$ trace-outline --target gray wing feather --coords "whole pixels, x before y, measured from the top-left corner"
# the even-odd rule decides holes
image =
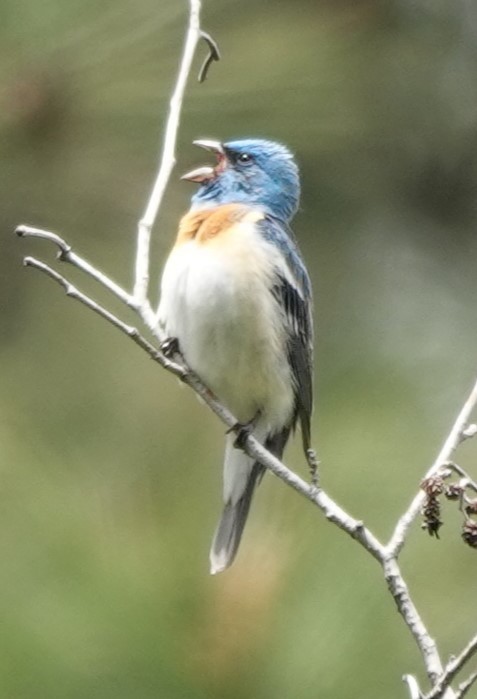
[[[288,359],[291,366],[295,384],[295,420],[299,417],[302,431],[303,445],[305,450],[310,449],[310,424],[313,406],[312,355],[312,333],[311,304],[302,294],[299,289],[281,275],[277,274],[276,282],[272,290],[275,297],[282,307],[288,326]]]
[[[313,403],[313,333],[311,284],[293,233],[287,224],[268,213],[260,225],[261,235],[268,241],[280,249],[289,274],[277,269],[272,291],[282,309],[288,328],[288,360],[292,369],[295,386],[295,410],[292,427],[300,418],[304,450],[310,449],[310,425]]]

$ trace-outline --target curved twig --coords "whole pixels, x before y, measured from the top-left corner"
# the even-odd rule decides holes
[[[422,695],[420,690],[419,685],[415,677],[409,674],[405,674],[402,678],[407,685],[409,693],[410,699],[421,699]]]
[[[74,252],[71,246],[61,237],[55,233],[41,229],[25,225],[20,225],[15,230],[16,235],[23,238],[34,238],[46,240],[57,246],[58,250],[57,259],[63,262],[67,262],[81,270],[94,279],[124,303],[131,308],[137,310],[137,306],[132,295],[128,293],[120,286],[86,260]]]
[[[219,61],[221,57],[218,45],[216,41],[205,31],[201,30],[200,33],[201,38],[208,44],[209,52],[204,61],[199,71],[198,78],[198,82],[201,83],[205,81],[207,77],[209,69],[213,61]]]

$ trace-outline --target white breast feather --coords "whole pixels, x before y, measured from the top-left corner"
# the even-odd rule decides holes
[[[258,234],[251,223],[240,222],[227,235],[227,245],[221,245],[218,239],[211,243],[199,244],[193,240],[184,243],[173,250],[166,264],[163,275],[158,319],[168,336],[177,338],[188,363],[192,368],[242,422],[250,420],[259,408],[263,412],[264,422],[271,429],[281,429],[290,418],[293,408],[292,380],[286,352],[286,339],[281,312],[270,290],[277,267],[281,270],[284,266],[278,251]]]

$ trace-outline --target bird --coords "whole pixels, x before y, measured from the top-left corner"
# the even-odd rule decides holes
[[[257,137],[230,141],[198,140],[193,144],[213,153],[215,165],[198,167],[181,178],[199,185],[191,200],[190,210],[181,218],[176,240],[163,268],[157,321],[163,333],[180,351],[187,364],[238,420],[235,434],[251,434],[274,455],[280,459],[291,434],[299,421],[305,453],[311,448],[311,420],[313,405],[313,331],[311,282],[289,222],[299,207],[300,181],[298,168],[292,153],[282,144]],[[228,569],[236,556],[254,492],[264,473],[264,467],[241,450],[236,435],[229,431],[226,436],[223,476],[223,511],[214,535],[210,552],[210,573],[215,574]]]

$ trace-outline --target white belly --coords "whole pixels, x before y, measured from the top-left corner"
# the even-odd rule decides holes
[[[285,337],[279,307],[269,290],[273,272],[273,261],[277,254],[273,247],[250,231],[245,234],[242,224],[240,234],[232,238],[232,245],[198,244],[192,240],[173,250],[167,262],[163,275],[158,319],[168,336],[177,338],[187,363],[243,423],[251,419],[259,409],[263,417],[262,425],[268,429],[281,429],[289,420],[293,410],[293,385],[287,357]]]

